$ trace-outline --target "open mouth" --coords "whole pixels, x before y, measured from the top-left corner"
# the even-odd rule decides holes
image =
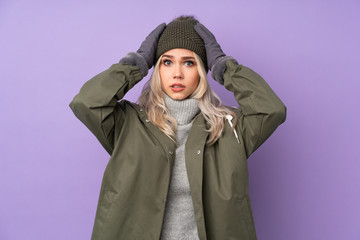
[[[174,84],[170,86],[171,90],[175,92],[177,92],[181,91],[185,89],[185,86],[181,84]]]

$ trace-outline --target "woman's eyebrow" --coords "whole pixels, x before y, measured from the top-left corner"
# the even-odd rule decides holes
[[[190,59],[194,60],[195,58],[191,56],[183,56],[185,57],[181,57],[181,59],[185,59],[186,60]],[[174,56],[170,55],[163,55],[163,57],[172,58],[174,58]]]
[[[186,56],[184,57],[180,57],[183,59],[188,60],[186,59],[190,59],[194,60],[195,58],[191,56]]]

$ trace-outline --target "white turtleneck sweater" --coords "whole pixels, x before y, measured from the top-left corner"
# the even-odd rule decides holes
[[[167,199],[161,235],[161,240],[178,240],[182,239],[191,240],[199,240],[190,189],[186,168],[185,159],[185,144],[191,128],[193,120],[199,111],[198,100],[194,99],[187,99],[179,101],[172,99],[166,95],[165,98],[165,102],[171,116],[175,118],[177,122],[176,140],[177,144],[175,160],[172,172]]]

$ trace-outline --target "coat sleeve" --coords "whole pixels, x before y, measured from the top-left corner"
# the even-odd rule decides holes
[[[225,88],[233,93],[239,105],[241,110],[238,115],[237,130],[241,134],[247,153],[247,158],[272,134],[279,125],[285,121],[286,117],[286,108],[283,103],[261,76],[250,69],[242,65],[238,65],[229,59],[226,63],[227,68],[223,76]]]
[[[134,85],[142,79],[139,67],[120,63],[114,64],[108,69],[92,78],[83,85],[79,93],[74,98],[70,104],[70,107],[76,116],[97,138],[109,154],[111,155],[114,147],[114,136],[115,128],[121,128],[124,117],[124,111],[118,102]]]

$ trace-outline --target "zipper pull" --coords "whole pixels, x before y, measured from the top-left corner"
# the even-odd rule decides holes
[[[233,118],[233,116],[229,114],[227,116],[226,114],[227,121],[228,119],[229,124],[231,127],[232,129],[233,125],[232,122],[231,122]],[[238,136],[238,135],[235,129],[233,130],[238,143],[240,144],[240,142]]]

